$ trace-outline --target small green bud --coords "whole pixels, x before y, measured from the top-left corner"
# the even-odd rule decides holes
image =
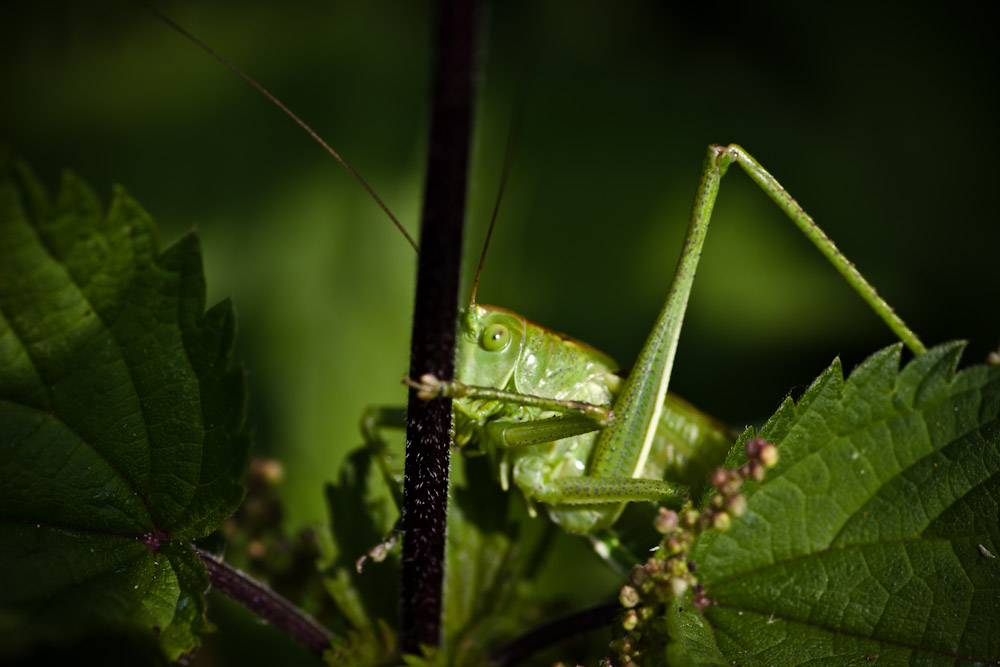
[[[625,615],[622,622],[622,627],[627,631],[632,631],[639,625],[639,619],[638,615],[634,609],[630,609]]]
[[[724,531],[728,530],[731,524],[731,518],[727,512],[719,512],[712,517],[712,527],[719,531]]]
[[[729,514],[735,517],[743,516],[747,508],[747,502],[745,498],[742,494],[736,494],[729,498],[726,504],[726,508]]]
[[[678,558],[671,558],[668,564],[668,571],[673,577],[681,576],[685,576],[688,574],[688,570],[685,560]]]
[[[619,599],[623,607],[628,608],[634,608],[640,601],[640,597],[638,591],[633,587],[629,585],[626,585],[622,587],[620,594]]]
[[[761,450],[758,459],[764,466],[766,468],[772,468],[777,464],[779,457],[778,447],[768,442]]]

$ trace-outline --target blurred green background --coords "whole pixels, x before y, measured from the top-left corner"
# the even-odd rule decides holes
[[[498,2],[488,13],[471,191],[466,274],[473,271],[499,179],[511,110],[519,107],[512,173],[480,290],[480,301],[507,306],[631,363],[665,296],[707,143],[738,141],[788,188],[928,344],[959,337],[971,340],[966,362],[981,361],[1000,339],[996,142],[997,57],[989,20],[976,9],[927,3],[816,4]],[[196,226],[203,242],[210,302],[232,294],[240,316],[239,356],[250,371],[250,414],[258,452],[282,458],[289,474],[283,489],[293,526],[325,520],[321,491],[346,451],[360,443],[357,423],[364,405],[402,403],[415,264],[412,252],[355,182],[292,123],[238,78],[131,2],[36,3],[0,8],[0,137],[31,162],[53,189],[62,167],[73,167],[107,199],[112,182],[123,183],[160,223],[165,244]],[[893,337],[782,215],[735,170],[725,181],[682,336],[672,390],[738,427],[765,419],[789,392],[796,396],[838,354],[848,370]],[[177,1],[155,5],[266,85],[337,148],[414,231],[417,223],[424,163],[430,10],[424,2],[274,3]]]

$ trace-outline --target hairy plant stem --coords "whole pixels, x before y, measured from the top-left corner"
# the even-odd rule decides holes
[[[437,5],[431,121],[411,348],[410,377],[417,378],[428,372],[444,379],[454,377],[454,345],[462,240],[475,87],[476,38],[479,21],[477,0],[439,0]],[[451,400],[419,400],[414,389],[409,392],[402,521],[403,535],[400,605],[401,645],[403,652],[418,653],[421,646],[439,646],[441,637],[442,591],[450,450]]]
[[[334,634],[302,610],[265,585],[207,552],[191,545],[195,552],[207,570],[212,587],[256,614],[269,624],[282,631],[299,644],[316,655],[321,655],[330,645]]]

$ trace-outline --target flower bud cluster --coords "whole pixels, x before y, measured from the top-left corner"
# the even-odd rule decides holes
[[[723,531],[728,529],[733,519],[746,513],[747,501],[739,491],[746,480],[762,481],[767,470],[777,464],[778,451],[776,446],[756,437],[745,444],[748,462],[733,470],[717,469],[712,475],[710,481],[716,492],[700,510],[688,506],[677,512],[661,507],[653,525],[663,537],[653,557],[644,564],[635,566],[629,574],[629,583],[622,587],[619,599],[626,611],[621,624],[627,635],[611,643],[611,649],[616,658],[613,664],[639,667],[644,645],[657,646],[659,642],[652,638],[666,630],[651,625],[663,612],[663,606],[693,590],[692,602],[700,611],[711,604],[695,575],[696,565],[687,559],[688,552],[695,539],[705,530],[712,529]]]

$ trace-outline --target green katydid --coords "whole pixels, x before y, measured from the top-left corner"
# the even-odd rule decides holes
[[[661,471],[690,484],[724,454],[718,443],[726,443],[724,431],[686,404],[666,393],[687,303],[721,179],[730,165],[738,164],[796,224],[914,354],[926,348],[797,203],[741,146],[709,146],[686,237],[665,303],[629,377],[619,382],[614,363],[605,355],[502,309],[477,305],[473,297],[459,327],[455,382],[426,376],[416,383],[425,398],[447,395],[454,397],[457,445],[472,446],[498,455],[502,481],[510,474],[527,498],[545,504],[554,522],[573,532],[590,534],[611,526],[628,501],[678,501],[686,485],[662,479]],[[649,464],[651,456],[667,466]]]
[[[798,226],[873,309],[916,354],[925,347],[786,191],[740,146],[710,146],[698,188],[691,220],[667,299],[630,375],[622,381],[615,373],[617,366],[608,356],[500,308],[478,305],[473,298],[459,323],[456,381],[443,381],[427,375],[417,383],[426,398],[446,394],[455,398],[456,443],[467,451],[489,453],[497,459],[502,484],[512,479],[528,499],[545,505],[554,522],[573,532],[591,534],[612,525],[627,501],[678,501],[688,487],[720,460],[731,441],[727,429],[666,392],[690,290],[721,178],[732,163],[738,164]],[[399,228],[403,229],[370,187],[309,127],[249,77],[163,16],[161,18],[247,80],[305,129],[356,177]],[[403,416],[400,410],[374,410],[365,418],[364,432],[375,447],[378,427],[402,425]],[[391,481],[390,471],[382,460],[384,475]]]

